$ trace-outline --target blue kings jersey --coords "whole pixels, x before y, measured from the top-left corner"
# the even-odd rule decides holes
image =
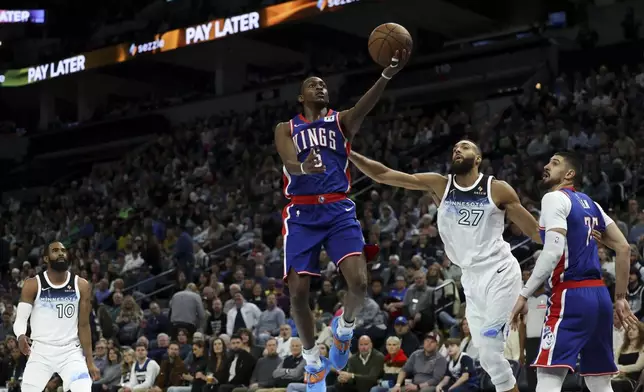
[[[301,114],[291,119],[289,123],[293,142],[300,162],[304,161],[312,149],[316,151],[321,155],[321,159],[326,168],[326,172],[317,174],[292,176],[283,167],[284,181],[284,193],[287,198],[293,195],[317,195],[333,193],[349,193],[351,182],[349,167],[350,143],[343,133],[341,127],[338,112],[329,109],[326,116],[314,121],[310,122]]]
[[[606,224],[601,210],[589,196],[569,188],[564,188],[555,192],[560,192],[568,198],[569,202],[563,198],[566,210],[570,206],[568,215],[566,220],[567,226],[566,247],[550,278],[550,287],[554,288],[559,283],[566,281],[579,281],[595,279],[601,279],[601,269],[596,242],[592,235],[593,230],[604,231]],[[545,241],[545,226],[540,220],[540,237]]]

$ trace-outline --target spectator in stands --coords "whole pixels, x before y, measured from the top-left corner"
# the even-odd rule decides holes
[[[455,392],[476,392],[479,388],[479,381],[473,359],[466,354],[460,351],[460,341],[457,339],[448,339],[445,344],[448,350],[449,360],[446,368],[446,372],[442,380],[436,387],[436,392],[450,391]]]
[[[470,356],[473,360],[478,361],[479,355],[478,349],[472,344],[471,335],[467,319],[463,318],[460,323],[460,332],[461,330],[460,339],[460,350]]]
[[[291,351],[290,355],[286,356],[273,372],[274,384],[273,386],[279,388],[286,388],[289,383],[296,382],[296,383],[303,382],[304,378],[304,370],[305,362],[302,356],[302,344],[299,338],[293,338],[291,341]]]
[[[261,316],[261,312],[257,306],[251,303],[246,301],[240,292],[235,293],[233,298],[235,305],[227,314],[227,323],[226,330],[227,334],[232,336],[234,332],[240,329],[245,328],[251,331],[253,331],[257,325]]]
[[[160,368],[158,363],[148,357],[147,346],[143,343],[137,343],[135,353],[135,360],[131,368],[129,382],[124,384],[122,388],[123,392],[144,392],[151,388],[154,384],[156,379],[160,372]]]
[[[395,336],[399,338],[401,342],[401,348],[407,357],[411,356],[420,346],[420,342],[418,338],[415,334],[410,331],[409,322],[405,316],[400,316],[395,319],[394,326]]]
[[[118,327],[118,340],[124,345],[131,345],[135,342],[140,331],[140,326],[143,319],[143,313],[133,297],[128,295],[129,296],[124,297],[123,302],[118,315],[116,318],[115,322]]]
[[[230,392],[238,387],[245,387],[250,385],[250,381],[256,362],[255,358],[242,348],[242,338],[238,335],[233,335],[231,338],[231,354],[226,363],[225,368],[228,369],[228,379],[222,382],[222,384],[219,388],[218,392]]]
[[[2,378],[0,381],[2,385],[6,385],[9,391],[14,392],[20,392],[20,384],[26,364],[27,358],[22,354],[17,346],[14,347],[8,348],[8,354],[2,364]]]
[[[239,284],[232,283],[234,284],[230,284],[228,291],[229,291],[229,299],[225,301],[223,308],[223,311],[226,315],[233,308],[235,307],[235,302],[234,298],[235,294],[239,293],[241,292],[241,288]]]
[[[156,347],[149,349],[148,356],[152,359],[160,363],[167,358],[168,351],[170,344],[170,337],[165,333],[159,333],[156,337]]]
[[[358,342],[359,348],[359,353],[349,358],[346,371],[339,371],[337,382],[335,387],[338,392],[367,392],[376,385],[384,367],[384,355],[378,351],[373,349],[373,345],[369,336],[364,335],[360,337]]]
[[[13,331],[13,324],[11,320],[11,313],[5,310],[2,314],[2,323],[0,326],[0,341],[4,341],[7,336],[10,335],[15,335]]]
[[[406,317],[408,317],[410,327],[416,332],[426,332],[433,329],[434,321],[431,291],[427,286],[425,274],[421,271],[414,272],[414,284],[411,285],[405,294],[403,311]]]
[[[149,339],[153,339],[160,333],[170,330],[170,323],[168,317],[162,313],[160,306],[156,302],[152,302],[149,306],[150,314],[144,318],[144,326],[143,331],[145,336]]]
[[[189,373],[187,368],[179,355],[179,344],[176,342],[171,342],[167,349],[167,359],[164,359],[160,364],[160,371],[150,392],[164,392],[169,391],[169,388],[182,386],[184,382],[193,382],[194,376]],[[169,392],[177,392],[175,390]]]
[[[381,276],[383,283],[386,287],[393,287],[396,281],[399,276],[403,277],[405,274],[405,268],[399,264],[400,258],[397,254],[393,254],[389,256],[389,261],[387,267],[383,271]]]
[[[190,341],[189,341],[191,337],[188,331],[184,328],[180,328],[177,333],[177,342],[179,345],[179,354],[182,359],[185,360],[191,352],[192,348]]]
[[[205,319],[205,314],[201,298],[197,289],[197,286],[193,283],[186,285],[186,289],[178,292],[173,295],[170,304],[171,313],[170,320],[173,332],[171,334],[171,338],[177,338],[179,329],[183,328],[187,330],[190,337],[195,332]]]
[[[130,381],[131,371],[134,365],[135,361],[135,351],[128,347],[123,350],[121,368],[121,378],[118,384],[119,387],[123,388],[128,385]]]
[[[335,307],[338,303],[338,299],[337,292],[334,290],[332,282],[327,279],[322,282],[322,290],[318,293],[317,302],[316,300],[317,308],[318,312],[333,314],[335,311]]]
[[[265,349],[263,357],[258,360],[255,366],[250,380],[250,384],[248,388],[242,387],[233,389],[233,392],[255,392],[259,389],[266,388],[272,388],[275,384],[274,371],[284,362],[277,354],[277,340],[274,338],[269,338],[265,344]]]
[[[640,322],[638,328],[629,330],[624,333],[623,343],[621,347],[617,347],[615,355],[620,375],[627,377],[635,381],[639,380],[641,372],[644,368],[644,324]]]
[[[92,392],[111,391],[113,387],[118,386],[121,381],[122,375],[122,364],[121,366],[122,357],[120,351],[115,348],[109,349],[108,358],[109,362],[104,371],[101,371],[101,378],[93,382],[92,388]]]
[[[280,326],[286,322],[284,311],[276,306],[276,298],[274,294],[269,294],[266,298],[266,309],[261,314],[255,330],[256,341],[258,346],[263,347],[266,341],[271,337],[277,336],[279,334]]]
[[[97,342],[95,346],[94,356],[94,360],[95,364],[102,374],[106,371],[105,370],[109,364],[108,353],[105,338]]]
[[[438,383],[443,379],[447,366],[447,360],[438,353],[438,335],[433,332],[429,332],[425,337],[422,349],[416,351],[411,355],[398,376],[396,384],[391,391],[394,392],[401,392],[405,379],[411,376],[415,389],[421,392],[428,392],[433,391]]]
[[[637,318],[641,320],[644,316],[644,286],[640,272],[637,268],[631,267],[629,280],[628,291],[628,298],[629,304],[633,312]]]
[[[229,369],[226,367],[227,363],[227,351],[225,342],[220,338],[215,338],[210,345],[210,349],[207,362],[207,374],[212,374],[212,381],[208,381],[209,386],[214,387],[218,386],[223,382],[227,381]],[[212,390],[217,388],[208,388]]]
[[[380,386],[372,387],[371,392],[388,392],[396,383],[399,374],[408,359],[407,356],[401,348],[401,340],[395,336],[390,336],[386,341],[386,351],[387,353],[384,358],[384,364],[383,373],[380,382]]]
[[[217,336],[221,334],[225,329],[227,324],[227,316],[224,312],[222,303],[220,299],[214,299],[212,302],[212,311],[207,323],[206,334],[209,336]]]

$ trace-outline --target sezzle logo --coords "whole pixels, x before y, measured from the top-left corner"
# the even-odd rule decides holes
[[[340,6],[347,4],[358,2],[360,0],[318,0],[316,7],[321,11],[328,7],[329,8]]]
[[[142,44],[132,44],[129,49],[130,56],[134,56],[137,54],[141,54],[163,48],[165,44],[164,39],[157,39],[157,40]]]

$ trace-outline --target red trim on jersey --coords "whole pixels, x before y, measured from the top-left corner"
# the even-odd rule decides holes
[[[335,202],[347,199],[347,195],[344,193],[328,193],[330,194],[310,195],[293,195],[291,198],[291,204],[315,205],[316,204],[326,204]]]
[[[571,280],[563,282],[561,282],[555,286],[553,286],[553,292],[558,291],[562,291],[568,289],[581,288],[596,287],[600,287],[605,286],[604,280],[598,279],[589,279],[587,280],[575,281]]]
[[[562,281],[561,275],[565,272],[565,263],[566,255],[565,250],[553,271],[551,279],[551,287],[554,287],[561,283]]]
[[[566,365],[551,365],[550,358],[551,351],[554,350],[557,342],[557,326],[563,316],[562,302],[562,298],[564,294],[563,291],[557,291],[552,293],[550,299],[551,303],[546,316],[546,320],[544,325],[544,329],[548,328],[553,335],[554,340],[550,348],[543,348],[543,331],[542,333],[541,348],[533,366],[539,367],[540,366],[544,367],[548,366],[559,367],[569,367]]]
[[[575,191],[574,188],[561,188],[561,189],[557,190],[561,192],[565,195],[570,199],[570,195],[568,193],[564,192],[563,191],[563,189],[568,189],[574,191]]]
[[[574,186],[566,186],[568,187],[563,187],[558,190],[560,190],[567,189],[574,192],[577,192]]]
[[[339,269],[341,263],[346,259],[353,256],[360,256],[364,253],[360,252],[352,252],[343,256],[336,264],[336,265]]]
[[[342,135],[344,139],[348,141],[348,139],[344,132],[343,128],[340,121],[340,113],[339,111],[336,115],[336,121],[338,128]]]
[[[309,123],[311,123],[311,121],[307,120],[305,116],[301,113],[298,115],[300,120],[308,124]],[[333,110],[331,109],[327,109],[327,113],[322,117],[326,117],[329,116],[333,114]]]

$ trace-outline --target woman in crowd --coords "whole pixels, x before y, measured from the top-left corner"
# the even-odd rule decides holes
[[[471,339],[471,335],[468,322],[466,318],[463,318],[460,323],[460,329],[461,333],[460,340],[460,351],[465,353],[469,355],[475,362],[478,361],[479,355],[478,349],[473,345]]]
[[[618,368],[620,375],[637,381],[644,366],[644,323],[639,322],[637,329],[630,329],[624,333],[624,337],[623,344],[617,350],[615,357],[617,361]]]
[[[123,350],[122,355],[122,360],[120,370],[121,368],[121,378],[118,386],[112,388],[112,391],[117,391],[121,387],[129,383],[130,381],[131,370],[135,360],[134,354],[134,350],[128,347]]]
[[[206,372],[207,376],[207,390],[216,390],[220,384],[224,383],[228,380],[229,370],[226,366],[227,355],[226,346],[224,340],[220,338],[216,338],[212,342],[207,362],[207,368]]]
[[[185,328],[180,328],[177,333],[177,341],[179,345],[180,349],[180,355],[181,359],[185,361],[188,356],[192,350],[192,347],[189,343],[188,338],[188,332]]]
[[[118,386],[121,380],[122,374],[121,355],[117,348],[109,348],[108,355],[108,365],[104,372],[101,373],[101,378],[93,383],[92,388],[92,392],[109,391],[111,387]]]
[[[203,389],[207,382],[207,373],[208,361],[205,354],[206,350],[206,345],[202,341],[193,342],[192,349],[193,359],[188,369],[189,374],[193,376],[191,388],[191,392],[202,392]]]
[[[251,331],[245,328],[238,330],[238,332],[242,339],[242,349],[248,352],[256,358],[260,358],[263,352],[263,348],[255,346],[254,337]]]

